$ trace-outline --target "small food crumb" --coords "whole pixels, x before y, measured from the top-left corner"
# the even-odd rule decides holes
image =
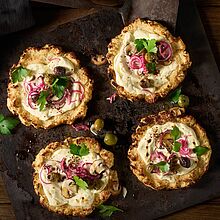
[[[110,103],[111,104],[115,101],[117,94],[118,93],[113,93],[111,96],[106,98],[106,101],[107,99]]]
[[[103,55],[98,54],[96,55],[91,58],[91,62],[94,64],[100,66],[98,65],[102,65],[106,63],[107,61],[106,57]]]
[[[125,198],[127,194],[127,190],[126,187],[123,186],[122,188],[122,192],[123,198]]]

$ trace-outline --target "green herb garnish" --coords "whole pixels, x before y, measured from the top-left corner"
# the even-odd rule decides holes
[[[174,140],[175,141],[181,137],[181,133],[178,127],[176,126],[175,125],[171,131],[171,135]]]
[[[72,154],[80,156],[80,157],[85,156],[89,154],[89,150],[85,144],[75,145],[77,144],[70,144],[70,153],[72,153]]]
[[[97,207],[99,210],[99,214],[103,217],[110,217],[114,212],[118,211],[122,212],[124,211],[114,206],[110,205],[100,205]]]
[[[40,111],[42,111],[44,109],[47,103],[47,98],[49,95],[49,91],[44,91],[46,90],[42,91],[41,90],[39,97],[37,101],[38,105],[40,105],[40,109],[39,107]]]
[[[8,135],[12,133],[11,132],[10,130],[12,130],[19,122],[19,120],[15,118],[10,117],[6,117],[6,118],[2,115],[4,114],[0,114],[0,133],[4,135]]]
[[[170,166],[167,162],[163,161],[160,162],[156,164],[155,165],[163,172],[168,172],[170,168]]]
[[[53,80],[52,87],[53,94],[57,96],[58,98],[62,98],[62,97],[64,93],[64,91],[68,84],[69,80],[66,76],[61,76],[57,77]]]
[[[27,69],[21,66],[18,67],[12,71],[12,82],[14,83],[23,81],[23,79],[29,75],[30,71]]]
[[[88,186],[87,182],[86,182],[82,179],[77,176],[74,176],[73,179],[75,181],[76,185],[77,185],[84,190],[85,190],[89,187]]]
[[[180,95],[181,95],[181,87],[177,89],[170,94],[169,99],[172,101],[170,102],[177,103],[178,103]]]
[[[178,142],[174,142],[173,149],[173,151],[178,152],[179,152],[181,145],[182,144]]]
[[[193,152],[197,154],[197,156],[200,156],[206,153],[209,149],[209,148],[201,146],[196,146],[193,150]]]
[[[155,74],[156,72],[156,63],[147,63],[146,66],[147,69],[149,74]]]
[[[137,51],[139,52],[143,49],[145,48],[146,49],[148,53],[157,53],[156,40],[154,39],[149,40],[145,39],[137,39],[134,41]]]

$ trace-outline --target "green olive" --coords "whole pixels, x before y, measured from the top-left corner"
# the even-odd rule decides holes
[[[94,129],[97,131],[101,131],[99,130],[103,129],[104,125],[104,120],[100,119],[96,119],[94,123]]]
[[[178,105],[181,107],[187,107],[189,104],[189,97],[185,95],[180,95],[178,101]]]
[[[104,139],[104,143],[107,145],[112,146],[116,144],[118,139],[117,136],[111,133],[106,133]]]

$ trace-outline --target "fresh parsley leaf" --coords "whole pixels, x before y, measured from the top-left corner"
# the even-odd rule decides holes
[[[89,154],[89,150],[86,146],[85,144],[81,144],[80,147],[81,147],[79,151],[79,155],[81,156],[85,156]]]
[[[70,144],[70,153],[74,154],[75,155],[79,155],[80,148],[81,147],[75,144]]]
[[[74,176],[73,179],[75,181],[76,185],[77,185],[84,190],[85,190],[89,187],[88,186],[87,182],[86,182],[82,179],[77,176]]]
[[[28,76],[30,71],[27,69],[21,66],[18,67],[12,71],[12,82],[14,83],[23,81],[24,78]]]
[[[134,44],[135,42],[135,46],[138,52],[139,52],[143,49],[144,49],[143,41],[144,43],[145,39],[135,39]]]
[[[163,172],[168,172],[170,168],[170,165],[164,161],[162,161],[160,162],[156,164],[155,164],[158,168],[159,166],[159,169]]]
[[[156,72],[156,63],[147,63],[146,66],[147,69],[149,74],[155,74]]]
[[[97,207],[99,210],[99,214],[103,217],[110,217],[114,212],[118,211],[122,212],[124,211],[114,206],[110,205],[100,205]]]
[[[1,115],[0,113],[0,133],[4,135],[8,135],[12,133],[11,132],[10,130],[12,130],[19,122],[19,120],[15,118],[9,117],[5,118],[2,113]]]
[[[174,142],[173,151],[178,152],[179,152],[181,145],[182,144],[178,142]]]
[[[64,91],[67,86],[69,81],[67,77],[63,76],[58,76],[60,77],[56,77],[53,82],[52,84],[52,88],[53,94],[57,96],[58,98],[62,98],[62,97],[64,93]]]
[[[47,98],[49,95],[49,91],[44,90],[42,91],[41,91],[38,99],[37,102],[40,107],[39,108],[41,112],[45,107],[45,106],[47,103]]]
[[[181,137],[181,133],[178,127],[176,126],[175,125],[171,131],[171,135],[174,140],[175,141]]]
[[[85,156],[89,154],[89,150],[85,144],[75,145],[77,144],[70,144],[70,153],[72,153],[72,154],[80,156],[80,157]]]
[[[209,148],[201,146],[196,146],[193,150],[193,152],[197,154],[197,156],[200,156],[206,153],[209,149]]]
[[[143,44],[148,53],[157,53],[156,40],[154,39],[150,39],[152,40],[147,40],[143,42]]]
[[[170,102],[177,103],[178,103],[179,98],[181,94],[181,87],[175,90],[175,91],[170,94],[169,99],[172,101]]]
[[[146,49],[148,53],[157,53],[157,51],[156,40],[154,39],[146,40],[148,39],[135,39],[134,44],[135,42],[135,46],[138,52],[139,52],[143,49],[145,48]]]

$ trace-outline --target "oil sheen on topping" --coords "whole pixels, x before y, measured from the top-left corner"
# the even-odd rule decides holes
[[[50,184],[46,184],[42,182],[41,183],[43,187],[44,192],[48,200],[50,206],[61,206],[67,204],[73,207],[90,207],[94,200],[94,196],[99,193],[106,186],[108,182],[108,176],[103,176],[101,180],[102,180],[103,184],[102,188],[99,190],[91,189],[93,190],[86,189],[86,190],[79,188],[78,193],[74,196],[73,197],[68,199],[63,197],[61,193],[61,188],[62,182],[54,182]],[[72,155],[69,149],[64,149],[64,148],[58,150],[54,152],[51,158],[52,161],[60,161],[65,157],[71,157]],[[83,162],[93,162],[97,160],[102,158],[97,154],[93,152],[91,152],[87,155],[82,157]],[[46,171],[43,170],[41,175],[43,179],[46,179]]]
[[[197,138],[195,133],[193,129],[182,123],[178,123],[168,122],[162,125],[155,125],[148,129],[144,134],[141,140],[139,141],[137,150],[142,159],[147,166],[150,162],[150,156],[152,152],[153,152],[155,148],[156,142],[155,134],[159,134],[167,130],[172,130],[173,127],[176,126],[178,127],[182,134],[182,136],[187,136],[188,144],[188,148],[192,149],[200,144],[199,140]],[[196,165],[196,163],[195,162],[191,164],[190,168],[186,168],[182,167],[179,168],[177,174],[168,175],[164,175],[161,173],[160,175],[156,174],[152,174],[154,175],[158,175],[161,179],[166,179],[170,181],[174,180],[173,176],[178,175],[183,175],[188,173],[194,169],[195,169]],[[163,153],[166,157],[170,155],[166,148],[164,149],[159,149],[159,151]],[[191,158],[192,158],[192,162],[198,160],[198,159],[195,153],[192,153]]]

